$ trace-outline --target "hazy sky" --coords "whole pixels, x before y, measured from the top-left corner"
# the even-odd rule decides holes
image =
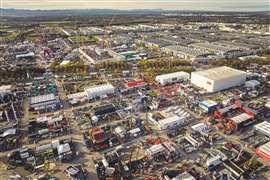
[[[1,0],[1,8],[9,8],[32,9],[85,9],[96,8],[100,9],[104,8],[117,9],[152,9],[159,8],[176,10],[174,9],[183,10],[219,10],[235,11],[239,10],[248,11],[270,11],[270,0]]]

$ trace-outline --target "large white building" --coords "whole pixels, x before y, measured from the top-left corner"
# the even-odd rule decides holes
[[[215,92],[230,88],[236,86],[240,85],[245,83],[246,79],[246,73],[242,71],[228,67],[224,66],[220,67],[219,67],[201,71],[193,72],[192,71],[191,78],[191,83],[198,87],[205,89],[208,92]]]
[[[177,72],[173,73],[165,74],[157,76],[155,77],[156,81],[162,85],[170,84],[173,83],[178,82],[182,80],[188,80],[190,78],[190,74],[185,72],[180,71],[182,72]]]
[[[115,92],[115,88],[110,84],[102,84],[100,85],[92,86],[88,88],[85,88],[85,92],[86,92],[88,98],[90,99],[99,97],[100,98],[104,97],[110,94],[113,94]]]

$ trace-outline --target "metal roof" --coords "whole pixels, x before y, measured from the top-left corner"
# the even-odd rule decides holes
[[[88,95],[89,96],[103,95],[109,93],[110,93],[114,91],[114,87],[110,84],[100,84],[102,85],[98,85],[87,88],[85,88],[85,91]]]
[[[33,105],[31,104],[36,104],[45,102],[52,101],[56,100],[56,96],[52,93],[50,94],[43,95],[31,97],[30,100],[30,104]]]
[[[258,148],[257,148],[256,152],[260,155],[270,160],[270,142],[267,143],[263,145]]]
[[[270,123],[266,121],[263,122],[258,124],[254,126],[255,130],[259,131],[260,132],[269,137],[270,137]]]
[[[156,79],[169,79],[177,77],[181,77],[186,78],[188,79],[190,75],[189,74],[189,73],[181,71],[179,72],[171,73],[167,74],[163,74],[163,75],[156,76]]]
[[[190,56],[198,56],[206,54],[210,53],[209,52],[209,51],[202,49],[197,49],[183,46],[177,45],[172,45],[168,46],[164,47],[164,48],[172,51],[176,51],[183,54]]]
[[[250,115],[247,114],[247,113],[243,113],[239,115],[232,118],[230,119],[233,121],[238,124],[242,123],[243,122],[252,118],[254,117]]]
[[[201,76],[205,77],[212,80],[221,80],[244,75],[246,75],[246,72],[235,69],[226,66],[222,66],[220,67],[213,68],[206,70],[199,71],[195,72],[192,72],[192,74],[197,74]]]

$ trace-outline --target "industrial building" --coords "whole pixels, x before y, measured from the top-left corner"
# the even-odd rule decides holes
[[[206,50],[202,49],[197,49],[183,46],[177,45],[172,45],[164,47],[161,49],[167,53],[171,53],[175,56],[180,57],[178,58],[189,59],[191,60],[196,58],[196,57],[208,54],[210,53]]]
[[[85,87],[85,91],[87,94],[88,99],[98,98],[102,98],[110,94],[113,94],[115,92],[115,88],[110,84],[103,84],[99,85],[93,86],[86,88]]]
[[[210,69],[194,72],[191,73],[191,83],[198,87],[202,88],[208,92],[215,92],[227,89],[233,87],[238,86],[245,83],[246,79],[246,73],[242,71],[228,67],[224,66],[220,67]]]
[[[203,111],[207,113],[210,113],[214,111],[218,105],[218,103],[214,101],[210,100],[206,100],[199,102],[199,107],[202,108]]]
[[[157,82],[161,84],[161,85],[165,85],[178,82],[180,81],[184,81],[189,79],[190,78],[190,74],[185,72],[179,71],[181,72],[178,72],[167,74],[160,75],[155,78]]]
[[[218,44],[208,43],[192,43],[194,44],[190,44],[189,46],[194,48],[196,49],[203,50],[215,53],[219,55],[223,55],[228,52],[234,50],[238,50],[238,49],[233,47],[223,46]]]
[[[53,110],[56,109],[60,107],[60,101],[58,97],[56,97],[52,92],[51,94],[47,94],[38,96],[30,97],[30,108],[37,111],[41,111],[45,110],[45,111],[49,110]]]
[[[243,113],[234,117],[230,118],[231,122],[232,122],[236,129],[239,129],[246,126],[251,125],[249,124],[253,123],[254,116],[252,116],[246,113]]]
[[[270,123],[266,121],[263,122],[258,124],[254,126],[255,130],[265,135],[266,136],[270,137]]]
[[[158,121],[160,129],[168,129],[176,127],[181,125],[184,124],[185,117],[180,117],[176,115],[174,116],[172,116],[159,121],[159,123]]]
[[[267,143],[261,146],[256,149],[256,153],[260,156],[264,158],[265,158],[270,161],[270,142]]]
[[[115,106],[112,104],[107,104],[93,108],[94,113],[96,116],[103,115],[115,112],[116,110]]]

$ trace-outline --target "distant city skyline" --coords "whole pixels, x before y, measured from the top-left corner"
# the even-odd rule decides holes
[[[221,11],[270,11],[270,6],[268,0],[1,0],[1,8],[31,9],[153,9],[176,10],[198,10]]]

